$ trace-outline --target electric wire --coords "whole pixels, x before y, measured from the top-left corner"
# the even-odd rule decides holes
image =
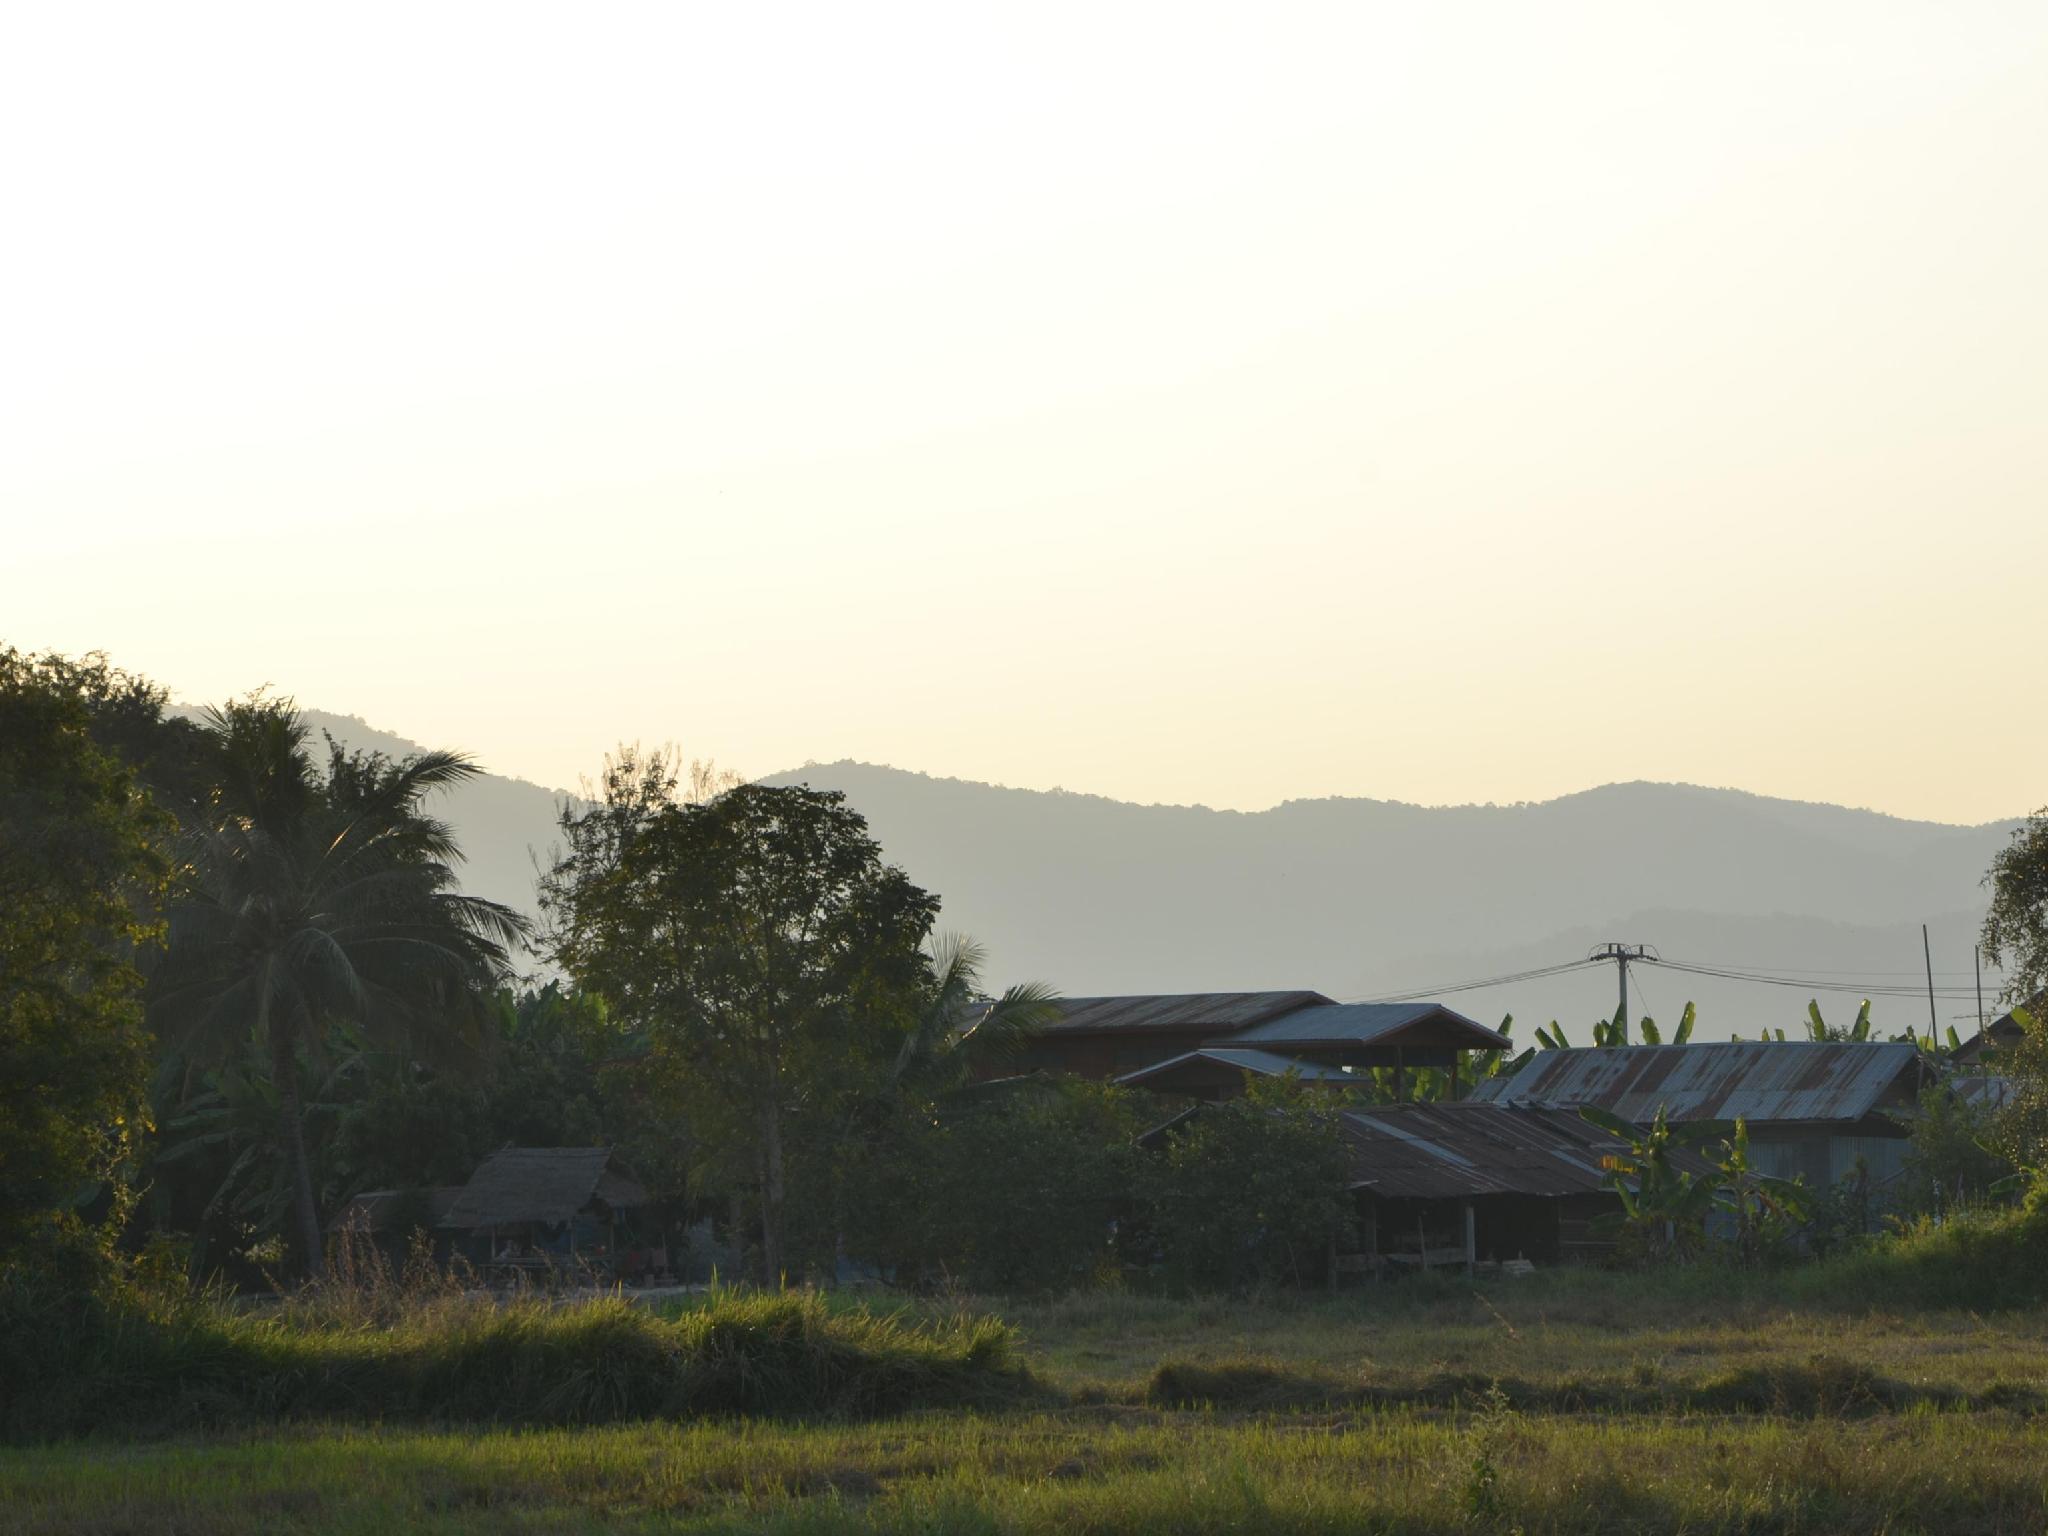
[[[1350,1003],[1388,1003],[1424,1000],[1438,996],[1510,984],[1588,968],[1605,962],[1581,959],[1576,961],[1509,974],[1346,999]]]

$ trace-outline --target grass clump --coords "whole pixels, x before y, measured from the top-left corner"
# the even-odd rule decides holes
[[[0,1437],[17,1442],[105,1432],[148,1433],[291,1420],[570,1426],[638,1419],[720,1415],[854,1417],[930,1407],[994,1407],[1030,1400],[1036,1384],[1018,1361],[1013,1331],[996,1319],[965,1316],[916,1322],[830,1308],[816,1294],[722,1291],[678,1317],[663,1317],[614,1297],[563,1303],[440,1294],[366,1317],[358,1301],[310,1296],[265,1313],[240,1312],[213,1296],[159,1302],[135,1294],[64,1295],[11,1276],[0,1283],[0,1327],[12,1365],[0,1387]]]

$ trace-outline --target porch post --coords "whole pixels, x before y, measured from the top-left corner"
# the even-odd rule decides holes
[[[1476,1217],[1471,1197],[1466,1197],[1461,1201],[1464,1220],[1465,1269],[1468,1279],[1474,1275],[1476,1263]]]

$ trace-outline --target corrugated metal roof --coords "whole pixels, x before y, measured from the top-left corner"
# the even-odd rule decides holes
[[[1966,1104],[1978,1109],[1994,1109],[2003,1107],[2012,1099],[2014,1092],[2014,1080],[2002,1076],[1956,1076],[1948,1080],[1948,1085],[1957,1098]]]
[[[1344,1111],[1343,1133],[1351,1155],[1355,1187],[1385,1198],[1436,1199],[1508,1194],[1552,1198],[1600,1192],[1611,1187],[1600,1158],[1622,1144],[1569,1111],[1503,1108],[1465,1101],[1452,1103],[1385,1105]],[[1683,1170],[1704,1174],[1708,1165],[1694,1153],[1681,1150],[1672,1155]]]
[[[1340,1070],[1261,1050],[1211,1046],[1185,1053],[1118,1077],[1115,1081],[1123,1085],[1165,1087],[1161,1079],[1186,1071],[1189,1067],[1205,1063],[1266,1076],[1281,1076],[1293,1070],[1305,1081],[1357,1082],[1357,1078]]]
[[[1059,1001],[1059,1019],[1045,1026],[1045,1033],[1163,1030],[1212,1030],[1221,1036],[1245,1029],[1289,1012],[1332,1002],[1329,998],[1312,991],[1251,992],[1066,998]]]
[[[1507,1037],[1435,1002],[1388,1004],[1331,1004],[1303,1008],[1233,1034],[1228,1043],[1234,1046],[1343,1043],[1395,1045],[1401,1043],[1396,1037],[1411,1034],[1418,1044],[1471,1049],[1497,1049],[1509,1046]]]
[[[647,1204],[649,1196],[639,1184],[608,1169],[612,1151],[607,1148],[506,1148],[486,1158],[451,1204],[439,1223],[442,1227],[473,1230],[498,1225],[567,1221],[601,1196],[607,1204],[620,1208]]]
[[[1919,1051],[1906,1042],[1745,1042],[1540,1050],[1519,1073],[1486,1096],[1499,1105],[1563,1109],[1594,1105],[1638,1124],[1652,1119],[1661,1104],[1671,1120],[1746,1118],[1752,1122],[1856,1122],[1873,1112],[1902,1077],[1919,1071]]]

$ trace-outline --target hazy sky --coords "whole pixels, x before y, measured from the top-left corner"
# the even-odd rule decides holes
[[[1433,802],[1538,798],[1618,778],[1680,779],[1975,822],[2048,802],[2042,570],[2048,558],[2048,6],[1844,5],[925,7],[12,6],[0,28],[0,639],[113,656],[197,700],[266,684],[545,783],[573,783],[618,738],[662,739],[752,773],[843,755],[1001,782],[1244,807],[1339,792]]]

